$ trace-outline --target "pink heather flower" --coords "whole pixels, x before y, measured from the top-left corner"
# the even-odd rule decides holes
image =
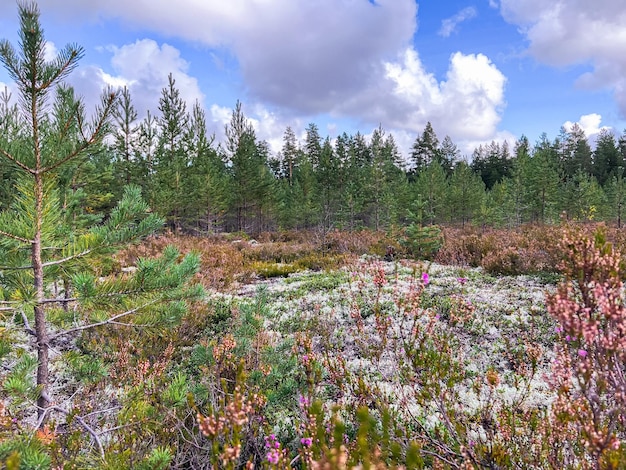
[[[555,326],[555,331],[557,334],[563,332],[563,328],[559,326],[557,326],[556,328]]]
[[[571,340],[571,336],[569,335],[567,335],[565,339],[569,342]]]
[[[266,457],[269,463],[272,464],[278,464],[279,458],[279,454],[277,451],[273,450],[269,452]]]
[[[427,272],[423,272],[421,278],[424,285],[428,285],[429,281],[429,274]]]
[[[308,407],[309,405],[309,399],[302,395],[300,395],[299,400],[299,404],[303,407]]]
[[[585,357],[588,355],[587,351],[583,349],[579,349],[578,352],[578,354],[579,356],[584,358]]]
[[[301,444],[305,447],[310,447],[312,444],[312,438],[308,437],[301,439]]]
[[[468,279],[463,277],[459,277],[458,279],[457,277],[457,281],[462,285],[466,284],[468,280]]]

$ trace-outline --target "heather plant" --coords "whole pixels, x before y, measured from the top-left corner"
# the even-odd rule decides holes
[[[437,254],[435,260],[440,263],[447,264],[483,267],[487,272],[500,275],[511,275],[545,273],[556,272],[559,259],[558,247],[554,240],[558,239],[560,235],[558,226],[523,226],[516,229],[492,229],[480,231],[470,228],[461,229],[448,227],[444,229],[444,236],[445,242]]]
[[[306,352],[307,361],[322,362],[323,382],[311,380],[312,394],[306,398],[327,396],[326,421],[335,414],[344,426],[345,460],[355,465],[365,462],[366,457],[356,451],[363,426],[362,409],[368,407],[368,425],[375,433],[368,442],[370,459],[386,456],[378,465],[406,465],[409,459],[420,468],[460,468],[465,465],[489,468],[540,462],[539,454],[546,449],[538,434],[544,421],[544,409],[527,403],[542,359],[542,348],[534,344],[530,332],[505,345],[511,352],[510,369],[504,375],[498,363],[482,365],[473,370],[468,369],[462,341],[464,329],[473,326],[476,307],[464,297],[468,278],[456,277],[457,287],[446,294],[445,313],[427,292],[436,280],[436,276],[427,274],[419,264],[395,266],[390,272],[389,265],[374,261],[352,269],[348,291],[342,293],[345,322],[335,323],[328,316],[323,320],[332,333],[310,323],[306,330],[318,347]],[[514,387],[514,394],[503,395],[504,387]],[[386,436],[387,445],[380,446],[381,436]],[[329,310],[333,318],[341,315],[335,310]],[[513,445],[518,453],[508,451]],[[322,309],[315,315],[324,315]]]
[[[623,441],[626,436],[626,394],[626,381],[624,377],[626,358],[626,311],[622,281],[624,262],[621,252],[606,240],[606,232],[601,226],[592,238],[571,227],[567,230],[561,243],[564,257],[561,266],[566,279],[548,299],[548,311],[558,322],[558,338],[552,370],[551,384],[558,393],[552,408],[552,418],[555,428],[571,439],[561,458],[564,465],[574,464],[584,468],[622,468],[626,463]]]

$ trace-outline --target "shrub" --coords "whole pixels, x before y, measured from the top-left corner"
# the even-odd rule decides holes
[[[605,228],[600,227],[593,238],[574,227],[569,227],[560,245],[564,255],[561,267],[566,279],[559,287],[556,293],[548,296],[548,311],[559,323],[559,340],[556,345],[551,382],[558,394],[552,410],[554,428],[573,440],[570,450],[583,468],[623,468],[626,464],[626,447],[622,443],[626,436],[626,307],[624,302],[622,276],[624,261],[619,250],[607,241]]]

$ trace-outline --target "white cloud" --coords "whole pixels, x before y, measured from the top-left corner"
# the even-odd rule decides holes
[[[432,74],[426,72],[416,51],[408,48],[399,62],[386,64],[387,92],[389,96],[379,94],[380,101],[386,103],[385,108],[380,110],[385,119],[378,119],[382,123],[392,122],[391,127],[421,132],[427,121],[431,122],[438,133],[450,135],[454,139],[486,139],[493,135],[500,120],[500,112],[504,105],[504,88],[507,78],[482,54],[473,54],[465,55],[459,52],[452,55],[445,81],[438,82]],[[374,112],[379,108],[372,108]]]
[[[174,2],[163,0],[106,0],[83,1],[79,0],[42,0],[42,6],[52,14],[66,19],[114,17],[128,24],[218,48],[226,48],[236,56],[248,92],[253,98],[304,113],[325,112],[332,104],[366,85],[367,79],[380,61],[393,57],[397,51],[410,42],[416,28],[417,5],[415,0],[379,0],[374,4],[367,1],[339,0],[320,0],[313,2],[306,0],[205,0],[181,0]]]
[[[570,121],[566,121],[563,125],[566,131],[570,132],[575,123],[576,124],[584,131],[587,137],[591,137],[599,134],[603,130],[607,130],[611,128],[609,127],[600,125],[602,119],[601,115],[594,113],[586,115],[582,115],[576,123]]]
[[[410,45],[417,27],[417,3],[413,0],[379,0],[375,2],[347,0],[228,0],[180,0],[175,3],[163,0],[138,0],[131,2],[120,0],[39,0],[45,17],[50,15],[66,22],[90,20],[100,22],[112,17],[128,27],[158,32],[208,47],[207,60],[229,67],[236,63],[246,94],[242,98],[259,137],[269,141],[274,150],[282,141],[282,134],[288,124],[297,132],[317,116],[340,122],[352,118],[360,128],[380,125],[395,135],[405,133],[414,137],[430,120],[439,136],[450,135],[455,142],[489,139],[495,136],[505,102],[504,95],[505,77],[487,57],[481,54],[452,53],[446,77],[436,78],[420,60],[418,53]],[[146,38],[130,44],[105,47],[112,54],[111,67],[83,66],[70,79],[81,95],[96,97],[105,84],[128,86],[139,114],[150,108],[155,113],[161,90],[167,83],[167,73],[172,72],[183,97],[190,104],[204,98],[195,78],[189,75],[187,62],[176,48]],[[232,110],[207,103],[209,122],[219,141]],[[474,16],[477,12],[469,7],[450,19],[451,27]]]
[[[44,51],[44,59],[47,61],[51,61],[55,59],[59,51],[57,49],[54,43],[50,41],[45,42]]]
[[[456,32],[458,25],[463,22],[471,19],[477,16],[477,11],[475,7],[466,7],[451,17],[443,20],[441,27],[438,34],[444,37],[448,37],[454,32]]]
[[[168,76],[171,72],[177,89],[179,89],[181,98],[185,100],[189,110],[196,100],[203,102],[204,96],[199,87],[197,79],[187,74],[188,65],[176,48],[166,44],[159,46],[154,40],[144,39],[119,47],[110,45],[109,50],[113,53],[111,63],[116,75],[110,75],[97,66],[92,65],[79,68],[75,74],[69,80],[79,93],[85,97],[93,99],[98,96],[103,88],[107,86],[119,87],[128,86],[135,107],[141,116],[149,110],[155,115],[162,89],[168,85]]]
[[[580,64],[588,64],[593,66],[593,70],[581,76],[576,84],[582,87],[597,89],[605,88],[613,90],[617,102],[623,115],[626,116],[626,56],[623,52],[626,48],[626,11],[623,0],[598,0],[594,1],[574,0],[562,0],[554,3],[542,0],[501,0],[501,13],[507,21],[519,25],[529,41],[528,53],[540,61],[550,65],[561,66]]]

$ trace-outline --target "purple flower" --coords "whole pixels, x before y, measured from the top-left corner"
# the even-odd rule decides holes
[[[421,278],[424,285],[428,285],[429,283],[429,274],[427,272],[423,272]]]
[[[279,459],[279,453],[275,451],[270,451],[267,455],[266,457],[269,463],[274,465],[278,463]]]
[[[579,356],[584,358],[585,357],[588,355],[587,351],[583,349],[579,349],[578,352],[578,354]]]
[[[459,277],[458,279],[457,277],[457,281],[462,285],[466,284],[468,280],[468,279],[463,277]]]
[[[310,447],[312,444],[312,438],[310,437],[306,437],[301,439],[301,444],[305,447]]]
[[[300,395],[299,400],[299,404],[303,407],[308,407],[309,405],[309,399],[302,395]]]

